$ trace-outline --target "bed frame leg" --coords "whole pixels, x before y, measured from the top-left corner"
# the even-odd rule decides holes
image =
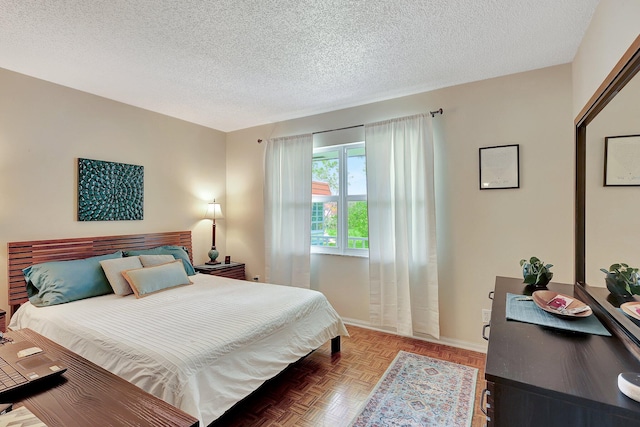
[[[337,336],[331,339],[331,354],[336,353],[341,351],[341,337],[339,336]]]

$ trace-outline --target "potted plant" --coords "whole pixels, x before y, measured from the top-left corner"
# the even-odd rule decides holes
[[[617,263],[610,266],[609,271],[601,267],[601,271],[606,274],[605,282],[608,290],[615,295],[627,296],[636,295],[640,295],[640,276],[638,273],[639,269],[632,267],[624,263]]]
[[[537,257],[531,257],[528,261],[525,259],[520,260],[520,265],[523,270],[524,283],[536,287],[545,287],[551,280],[554,273],[549,270],[554,266],[551,264],[546,264]]]

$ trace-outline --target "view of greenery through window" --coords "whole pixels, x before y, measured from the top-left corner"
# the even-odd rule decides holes
[[[345,253],[344,249],[368,250],[368,224],[366,190],[366,161],[364,143],[357,143],[314,150],[313,164],[312,209],[312,218],[311,241],[312,247],[335,248],[330,253]]]

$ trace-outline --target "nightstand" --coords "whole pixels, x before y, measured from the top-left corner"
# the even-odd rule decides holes
[[[232,262],[228,264],[204,265],[193,266],[195,270],[200,273],[219,276],[242,280],[246,280],[245,271],[245,264],[243,263]]]
[[[2,332],[2,333],[6,332],[6,313],[5,311],[0,309],[0,332]]]

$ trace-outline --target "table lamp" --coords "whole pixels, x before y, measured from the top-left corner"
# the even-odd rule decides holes
[[[208,253],[209,259],[211,260],[205,263],[211,265],[219,264],[220,262],[216,260],[219,255],[219,253],[216,248],[216,243],[215,239],[216,235],[216,219],[220,219],[224,218],[221,208],[220,204],[215,202],[215,198],[214,201],[208,204],[207,211],[205,215],[205,219],[211,219],[213,224],[212,225],[212,245],[211,249]]]

